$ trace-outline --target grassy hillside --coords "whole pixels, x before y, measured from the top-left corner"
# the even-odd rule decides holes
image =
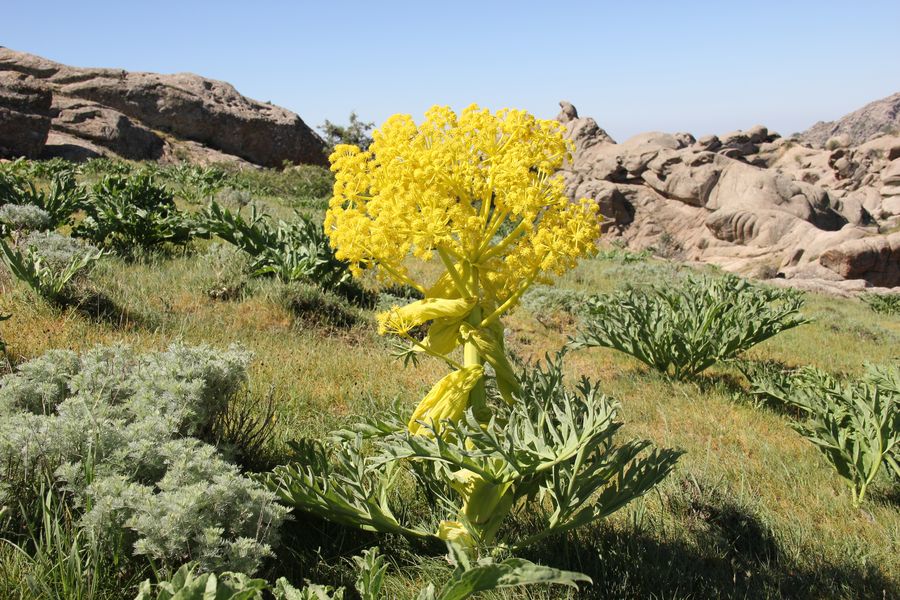
[[[577,592],[561,588],[534,588],[495,594],[500,598],[890,598],[900,594],[900,495],[884,476],[861,508],[854,508],[845,485],[814,446],[795,433],[784,414],[756,404],[746,392],[747,383],[735,367],[713,367],[694,382],[673,382],[613,349],[590,349],[568,354],[566,376],[574,381],[583,376],[601,380],[604,391],[622,402],[623,437],[647,438],[657,445],[685,450],[674,472],[654,491],[602,523],[528,549],[523,558],[588,574],[595,582]],[[318,436],[353,421],[354,415],[379,413],[397,400],[410,410],[442,373],[442,366],[430,358],[406,367],[390,355],[390,344],[376,333],[375,309],[357,307],[308,285],[245,278],[213,241],[199,240],[169,255],[149,255],[137,261],[105,256],[90,276],[90,284],[104,302],[60,309],[50,306],[4,272],[0,277],[0,312],[14,315],[0,325],[9,369],[50,349],[86,350],[96,345],[123,342],[139,350],[162,350],[174,341],[222,347],[237,343],[253,352],[246,402],[251,414],[263,415],[268,398],[274,401],[275,425],[258,457],[260,469],[289,457],[287,441]],[[633,285],[678,281],[690,268],[618,251],[605,251],[564,276],[555,287],[535,287],[507,321],[508,348],[527,364],[559,349],[579,326],[579,305],[587,296]],[[408,542],[398,537],[364,534],[298,514],[286,526],[276,559],[267,562],[262,575],[335,584],[353,582],[349,557],[376,543],[388,555],[390,597],[404,597],[423,583],[444,577],[443,549]],[[865,363],[894,363],[900,354],[900,317],[874,313],[864,302],[807,294],[804,313],[814,321],[762,343],[745,358],[776,361],[790,366],[813,365],[836,374],[859,375]],[[287,219],[295,208],[320,219],[325,201],[297,182],[298,174],[260,173],[229,176],[245,184],[259,208]],[[5,544],[0,548],[0,597],[16,598],[29,567]],[[227,300],[210,296],[209,290],[231,288]],[[106,597],[131,598],[135,590],[125,588]],[[384,309],[397,300],[382,294],[377,303]],[[179,199],[179,205],[193,212],[200,206]]]

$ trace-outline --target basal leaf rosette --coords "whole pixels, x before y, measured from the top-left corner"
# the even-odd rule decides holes
[[[423,294],[424,299],[379,315],[380,333],[404,336],[419,351],[444,359],[454,370],[435,385],[410,418],[409,429],[427,436],[439,433],[441,419],[458,421],[469,407],[482,422],[489,420],[491,412],[484,400],[483,366],[487,362],[494,370],[502,397],[511,403],[519,386],[505,353],[501,315],[513,307],[529,286],[565,272],[596,249],[600,218],[596,203],[585,199],[574,203],[565,195],[562,177],[556,173],[570,156],[571,144],[564,139],[562,126],[554,121],[537,119],[525,111],[506,109],[493,113],[473,105],[458,115],[446,107],[432,107],[420,125],[407,115],[393,115],[373,135],[373,142],[366,151],[350,145],[338,145],[330,158],[335,176],[334,195],[326,215],[325,228],[338,258],[349,262],[355,276],[371,270],[382,280],[409,285]],[[407,266],[410,256],[424,261],[439,260],[444,269],[433,281],[416,281]],[[416,340],[409,333],[412,328],[430,322],[425,340]],[[461,363],[450,356],[461,345],[464,349]]]

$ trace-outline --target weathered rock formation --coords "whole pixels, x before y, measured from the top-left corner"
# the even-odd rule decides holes
[[[604,232],[636,249],[653,248],[657,253],[721,266],[727,270],[762,277],[783,279],[794,285],[848,291],[870,286],[889,287],[900,285],[900,236],[879,234],[900,224],[900,136],[883,136],[856,147],[841,147],[830,150],[809,148],[795,140],[786,140],[762,127],[697,140],[689,134],[644,133],[617,144],[591,119],[581,118],[569,103],[561,103],[563,110],[558,117],[576,147],[572,162],[564,171],[568,192],[573,198],[588,197],[597,201],[605,217]]]
[[[890,96],[873,102],[835,121],[827,122],[818,122],[799,136],[801,140],[814,147],[834,146],[838,144],[851,145],[859,145],[885,133],[900,134],[900,91]]]
[[[36,158],[40,155],[51,127],[51,93],[47,88],[32,78],[22,74],[0,71],[0,158],[13,158],[21,156]]]
[[[166,75],[109,69],[70,67],[35,56],[0,47],[0,99],[9,95],[7,81],[25,80],[52,93],[52,122],[45,155],[78,158],[111,154],[133,159],[158,159],[185,153],[182,143],[188,147],[187,154],[196,157],[202,148],[210,148],[213,159],[232,156],[251,163],[270,167],[281,166],[283,162],[325,164],[324,143],[295,113],[273,105],[255,101],[241,95],[229,84],[186,73]],[[0,146],[3,140],[15,138],[0,134]]]

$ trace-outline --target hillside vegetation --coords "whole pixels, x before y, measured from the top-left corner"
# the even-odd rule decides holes
[[[269,584],[277,598],[338,598],[323,586],[348,588],[345,597],[388,598],[465,597],[432,595],[481,568],[509,584],[536,581],[564,584],[498,587],[481,598],[884,598],[900,596],[900,494],[896,449],[866,460],[868,480],[826,448],[827,423],[850,432],[854,402],[876,402],[884,439],[897,436],[900,318],[887,297],[871,302],[751,286],[739,303],[749,316],[722,308],[687,317],[668,334],[665,305],[683,317],[700,292],[675,300],[665,292],[700,284],[714,303],[727,301],[729,290],[750,285],[712,268],[697,269],[608,245],[550,285],[534,285],[504,319],[504,344],[516,372],[552,374],[553,356],[569,345],[560,371],[569,390],[588,377],[619,424],[613,448],[641,439],[671,458],[657,485],[608,516],[515,549],[516,560],[502,547],[481,567],[454,548],[456,565],[447,564],[447,547],[438,539],[361,530],[289,504],[262,475],[300,458],[310,465],[309,443],[373,418],[408,415],[447,369],[439,358],[403,351],[378,332],[377,313],[422,297],[413,287],[351,278],[320,229],[334,182],[331,173],[317,166],[277,170],[154,165],[101,159],[83,163],[19,161],[0,165],[5,267],[0,267],[0,331],[5,359],[0,394],[0,529],[0,598],[133,598],[142,581],[197,577],[197,590],[209,584],[208,572],[245,572],[218,578],[220,589],[259,589]],[[712,327],[718,344],[710,361],[639,351],[620,324],[640,321],[662,349],[697,348]],[[402,522],[428,522],[440,501],[416,491],[414,474],[392,492],[391,507]],[[793,381],[800,367],[816,367],[828,381],[807,395],[817,403],[827,387],[847,390],[802,411]],[[528,539],[541,525],[524,498],[503,524],[498,539]],[[443,268],[437,260],[408,263],[413,280]],[[140,598],[170,598],[148,582]],[[617,487],[620,475],[609,478],[603,490]],[[840,394],[850,397],[850,410],[839,406]],[[763,324],[736,331],[757,317]]]

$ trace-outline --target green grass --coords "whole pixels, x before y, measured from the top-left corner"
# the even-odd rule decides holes
[[[568,354],[567,373],[573,380],[585,374],[604,383],[605,392],[622,401],[623,438],[638,437],[687,451],[672,474],[658,489],[601,524],[531,549],[523,558],[589,574],[596,583],[574,593],[561,588],[539,588],[485,596],[493,598],[897,598],[900,585],[900,496],[886,479],[879,480],[862,509],[855,509],[844,485],[815,448],[793,431],[781,414],[753,405],[744,392],[746,385],[736,369],[724,365],[711,368],[694,383],[672,382],[612,349],[592,349]],[[265,398],[271,386],[278,401],[275,434],[268,451],[276,458],[284,455],[287,440],[318,435],[352,421],[355,414],[374,414],[399,398],[411,409],[443,371],[441,364],[425,359],[418,366],[405,368],[390,356],[389,344],[375,333],[374,312],[358,309],[351,323],[310,318],[305,312],[336,301],[269,281],[252,281],[235,301],[213,300],[202,291],[209,275],[196,253],[205,243],[185,254],[133,263],[106,258],[91,278],[105,302],[101,317],[93,307],[57,309],[35,299],[23,286],[0,274],[0,314],[13,313],[0,329],[13,365],[52,348],[86,349],[96,344],[123,341],[141,349],[161,349],[174,340],[223,346],[236,342],[254,351],[249,400]],[[285,544],[263,576],[351,585],[355,575],[347,559],[367,546],[380,545],[390,565],[387,597],[406,598],[424,582],[440,580],[446,569],[441,548],[423,547],[401,539],[361,533],[298,515],[285,529]],[[900,318],[874,313],[861,302],[808,294],[804,313],[815,321],[766,341],[748,353],[751,360],[775,360],[791,365],[811,364],[832,372],[859,375],[864,362],[894,362],[900,353]],[[587,293],[608,292],[628,283],[636,285],[679,279],[687,269],[656,260],[621,261],[613,253],[581,264],[558,283],[561,289]],[[523,306],[507,319],[509,349],[526,361],[557,350],[575,330],[579,317],[555,308],[542,316]],[[0,547],[0,591],[10,588],[30,567],[10,548]],[[288,216],[298,201],[270,196],[263,200],[275,215]],[[131,598],[132,589],[110,597]]]

